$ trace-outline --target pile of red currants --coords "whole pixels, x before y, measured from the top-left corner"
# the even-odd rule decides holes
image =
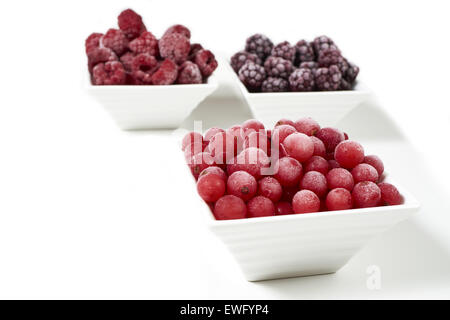
[[[284,119],[278,121],[273,129],[266,129],[262,123],[253,119],[245,121],[242,125],[236,125],[226,130],[219,128],[211,128],[203,135],[197,132],[190,132],[183,138],[182,145],[186,160],[197,183],[197,190],[202,199],[208,203],[216,219],[220,220],[318,212],[403,204],[403,198],[395,186],[382,181],[384,166],[380,158],[375,155],[365,155],[363,147],[358,142],[349,140],[347,134],[338,129],[329,127],[321,128],[317,122],[310,118],[303,118],[295,121]]]

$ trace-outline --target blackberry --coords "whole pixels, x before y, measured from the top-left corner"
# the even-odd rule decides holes
[[[346,60],[344,59],[339,50],[329,48],[331,49],[325,49],[321,51],[320,52],[317,60],[319,67],[331,67],[329,66],[334,65],[338,66],[342,74],[345,74],[348,68],[348,64]]]
[[[254,91],[258,91],[266,77],[266,73],[264,67],[253,62],[248,62],[243,65],[239,71],[239,78],[242,82],[249,90]]]
[[[351,90],[352,88],[352,84],[345,79],[343,78],[341,79],[341,83],[339,89],[340,90]]]
[[[347,61],[348,65],[348,67],[344,75],[345,80],[352,84],[355,82],[356,78],[359,73],[359,67],[352,63]]]
[[[233,69],[236,73],[238,73],[240,68],[247,62],[251,61],[257,64],[262,64],[261,60],[257,55],[243,51],[239,51],[232,56],[230,60],[230,63]]]
[[[290,75],[289,79],[289,83],[291,91],[313,91],[315,86],[315,80],[314,71],[310,69],[302,68],[298,69],[297,69]]]
[[[316,55],[317,56],[319,55],[320,51],[327,49],[338,49],[336,45],[334,43],[332,39],[327,36],[323,35],[315,38],[312,43],[312,45]]]
[[[296,51],[296,64],[299,65],[303,62],[305,62],[314,61],[315,59],[314,49],[313,49],[312,45],[305,40],[301,40],[296,43],[295,47]]]
[[[270,56],[266,60],[264,64],[265,72],[266,70],[267,75],[273,77],[279,77],[287,79],[292,72],[294,68],[292,62],[288,60],[282,59],[284,58]]]
[[[260,34],[255,34],[248,38],[247,38],[246,42],[245,51],[256,54],[260,59],[265,60],[265,58],[269,56],[273,47],[273,44],[271,40],[264,35]]]
[[[296,54],[296,48],[292,46],[291,45],[288,41],[283,41],[272,48],[271,55],[271,56],[280,57],[293,63],[294,63],[295,58]]]
[[[306,62],[301,62],[299,66],[299,68],[309,69],[313,70],[318,68],[318,63],[314,61],[304,61]]]
[[[289,84],[287,80],[282,78],[270,77],[268,77],[262,84],[261,91],[264,92],[284,92],[289,91]]]
[[[339,69],[336,65],[333,65],[328,68],[324,67],[319,68],[315,70],[315,83],[318,90],[323,91],[329,91],[338,90],[341,84],[342,75]]]

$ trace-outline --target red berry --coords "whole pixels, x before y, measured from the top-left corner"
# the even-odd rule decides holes
[[[237,146],[241,149],[239,150],[238,151],[238,152],[242,151],[242,147],[244,142],[245,136],[243,128],[239,125],[234,125],[226,130],[226,132],[234,136],[235,137]]]
[[[236,157],[236,167],[240,170],[246,171],[252,175],[258,180],[264,173],[262,169],[270,167],[270,160],[267,155],[263,150],[256,148],[251,147],[244,150]]]
[[[214,55],[211,51],[207,50],[199,50],[195,56],[195,62],[199,67],[204,78],[205,77],[206,78],[210,76],[218,66],[218,62],[216,60]]]
[[[130,50],[136,54],[145,53],[149,54],[156,57],[158,56],[158,41],[154,35],[151,32],[148,31],[144,32],[138,37],[130,42],[129,45]]]
[[[100,63],[95,66],[93,70],[93,74],[92,79],[94,85],[121,85],[125,84],[126,80],[126,73],[124,68],[122,64],[118,61],[112,61],[104,63]]]
[[[207,145],[203,142],[204,143],[192,143],[188,146],[185,148],[184,153],[186,161],[189,163],[193,156],[204,151],[206,146]]]
[[[292,204],[293,210],[296,214],[309,213],[318,212],[320,209],[320,204],[321,206],[320,200],[317,195],[313,192],[309,190],[301,190],[296,193],[292,200]]]
[[[324,158],[326,157],[326,151],[324,143],[319,139],[315,136],[311,136],[310,138],[312,141],[314,145],[314,151],[313,155],[318,156],[320,156]]]
[[[338,188],[331,190],[328,194],[326,198],[326,208],[331,211],[338,210],[344,210],[351,209],[353,206],[353,202],[351,193],[347,189],[341,188]]]
[[[316,137],[320,139],[324,144],[327,152],[334,152],[337,145],[345,139],[343,132],[337,129],[328,127],[327,128],[323,128],[319,130],[316,134]]]
[[[97,64],[106,62],[111,61],[117,61],[118,59],[117,55],[110,49],[106,48],[93,48],[88,54],[88,69],[91,74],[93,70],[93,69]]]
[[[287,137],[292,134],[295,133],[296,133],[296,129],[293,126],[289,125],[280,125],[276,127],[275,127],[272,133],[272,139],[274,143],[283,143],[286,138]]]
[[[333,160],[328,160],[330,171],[331,169],[340,168],[340,166],[338,162],[336,160],[332,159]]]
[[[202,82],[202,76],[200,70],[197,65],[190,61],[185,61],[180,67],[178,77],[176,81],[179,84],[201,84]]]
[[[142,32],[146,31],[145,25],[143,23],[141,16],[132,10],[128,9],[122,12],[118,17],[118,23],[119,27],[124,33],[129,40],[131,40],[139,36]]]
[[[231,195],[226,195],[217,200],[214,206],[214,215],[217,220],[242,219],[246,217],[247,209],[246,205],[244,201],[238,197]]]
[[[132,75],[136,82],[140,84],[145,84],[147,85],[152,84],[152,76],[158,67],[158,62],[154,56],[144,53],[138,55],[133,59],[132,64]]]
[[[225,183],[221,177],[217,175],[213,174],[208,174],[200,177],[197,183],[197,189],[199,194],[204,201],[209,202],[214,202],[224,195],[225,191]]]
[[[225,132],[226,131],[222,129],[217,127],[212,127],[207,130],[204,135],[204,140],[206,141],[210,141],[214,135],[221,132]]]
[[[258,181],[258,194],[264,196],[268,198],[273,202],[275,203],[279,201],[282,195],[283,191],[281,184],[275,178],[271,177],[265,177]]]
[[[334,168],[328,172],[327,176],[326,176],[329,189],[342,188],[344,188],[350,191],[352,191],[354,186],[354,180],[352,175],[348,170],[341,168]]]
[[[280,183],[284,187],[292,187],[298,185],[302,174],[302,166],[300,162],[293,158],[289,157],[284,157],[279,159],[275,165],[275,168],[278,170],[274,176]]]
[[[251,148],[249,147],[259,148],[268,154],[269,154],[271,147],[270,141],[267,137],[264,131],[259,132],[253,131],[252,131],[248,134],[246,134],[243,149]]]
[[[364,181],[370,181],[375,183],[378,182],[379,177],[377,172],[375,168],[372,166],[368,164],[362,163],[353,168],[351,172],[353,176],[354,182],[356,183]]]
[[[269,199],[263,196],[256,196],[249,201],[247,205],[247,213],[249,218],[258,217],[271,216],[275,215],[275,207],[272,201]]]
[[[193,43],[195,44],[191,44],[190,51],[188,56],[188,60],[193,61],[195,60],[195,56],[199,51],[203,49],[202,45],[197,43]]]
[[[104,34],[98,33],[92,33],[85,41],[85,50],[87,55],[92,49],[99,48],[100,44],[100,40],[103,35]]]
[[[298,120],[294,122],[294,126],[297,131],[306,135],[311,136],[315,135],[320,129],[320,125],[313,119],[309,117],[305,117]]]
[[[205,169],[200,173],[199,178],[205,175],[209,174],[213,174],[219,176],[226,184],[227,180],[227,176],[223,169],[219,168],[221,167],[212,166]]]
[[[132,63],[136,55],[132,52],[127,52],[120,57],[120,61],[123,65],[126,71],[130,73],[132,72]]]
[[[278,215],[283,215],[294,214],[294,212],[292,206],[289,202],[279,202],[275,204],[275,214]]]
[[[253,176],[248,173],[244,171],[237,171],[229,176],[227,183],[227,193],[237,196],[246,201],[250,200],[256,194],[257,190],[257,184],[256,180]]]
[[[106,33],[101,39],[101,43],[103,46],[112,50],[119,56],[126,52],[128,49],[128,40],[124,33],[121,30],[117,29],[109,29]]]
[[[394,185],[387,183],[379,183],[378,186],[380,188],[381,196],[381,202],[382,204],[391,205],[398,205],[403,204],[403,198],[396,187]]]
[[[364,158],[364,150],[362,146],[358,142],[346,140],[337,145],[334,154],[335,160],[339,163],[341,167],[350,169],[363,162]]]
[[[242,129],[244,130],[244,133],[250,133],[250,129],[251,130],[258,132],[266,130],[265,129],[264,125],[259,121],[254,119],[248,119],[250,120],[246,120],[242,125]]]
[[[289,156],[294,158],[298,160],[299,162],[303,162],[309,159],[313,155],[314,151],[314,145],[310,137],[302,133],[293,133],[284,139],[283,144]]]
[[[187,147],[193,143],[200,145],[203,143],[203,137],[200,133],[196,132],[189,132],[183,137],[182,142],[182,150],[184,151],[186,148]]]
[[[325,176],[321,173],[316,171],[308,171],[310,172],[306,172],[300,182],[300,188],[303,189],[309,190],[313,192],[320,198],[321,198],[326,195],[327,191],[328,191],[327,180]]]
[[[159,50],[161,57],[170,59],[179,64],[180,64],[187,60],[188,55],[190,50],[190,46],[189,39],[181,34],[177,33],[172,33],[162,37],[159,41]]]
[[[379,187],[374,183],[370,181],[364,181],[356,184],[352,191],[352,195],[355,207],[361,208],[374,207],[378,205],[381,199],[381,192]]]
[[[236,153],[236,142],[234,136],[231,135],[225,132],[218,132],[211,138],[209,144],[208,148],[215,160],[219,164],[224,164],[230,162],[235,157]]]
[[[213,158],[210,154],[206,152],[202,152],[197,154],[193,156],[191,160],[188,164],[194,177],[197,178],[202,171],[208,167],[216,165]]]
[[[276,122],[275,127],[282,125],[289,125],[295,128],[295,125],[293,121],[288,119],[283,118],[281,119],[280,120]]]
[[[384,171],[384,165],[382,161],[378,156],[374,155],[369,155],[364,157],[364,161],[363,162],[373,166],[377,171],[380,178]]]
[[[321,173],[325,175],[327,174],[329,170],[329,166],[328,161],[323,158],[324,157],[316,156],[312,156],[305,164],[304,169],[305,167],[305,172],[314,171],[316,171]]]
[[[170,27],[166,30],[163,36],[163,37],[169,35],[173,33],[177,33],[182,35],[188,39],[192,38],[191,37],[191,34],[189,29],[186,27],[180,24],[178,24]]]
[[[288,187],[284,187],[283,185],[283,192],[282,196],[281,201],[283,201],[291,203],[294,196],[299,190],[298,186]]]
[[[165,59],[159,66],[159,67],[156,72],[154,72],[151,78],[152,84],[155,85],[168,85],[173,84],[176,80],[178,76],[178,66],[173,61],[169,59]]]

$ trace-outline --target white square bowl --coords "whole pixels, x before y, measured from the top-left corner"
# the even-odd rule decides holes
[[[221,239],[234,257],[248,281],[255,281],[332,273],[338,270],[374,237],[417,212],[420,206],[417,200],[408,192],[390,179],[383,180],[394,183],[404,197],[405,201],[403,205],[313,213],[242,219],[236,220],[216,220],[207,205],[203,203],[203,213],[209,227],[215,235]]]
[[[170,129],[178,127],[189,114],[208,96],[217,89],[218,85],[213,74],[205,84],[178,85],[167,85],[155,86],[157,85],[140,86],[136,85],[100,86],[92,85],[88,75],[87,85],[86,83],[88,93],[106,109],[119,127],[124,130],[165,129]]]
[[[307,92],[253,93],[249,92],[239,79],[237,75],[228,63],[227,65],[229,70],[232,74],[251,110],[255,118],[262,122],[267,127],[273,127],[277,121],[282,118],[293,119],[298,119],[305,116],[311,117],[320,123],[325,126],[332,126],[346,116],[350,111],[369,98],[371,94],[370,90],[358,80],[353,90]]]

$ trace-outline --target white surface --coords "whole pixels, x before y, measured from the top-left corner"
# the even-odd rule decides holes
[[[0,123],[0,298],[422,298],[450,298],[449,169],[450,107],[448,97],[449,53],[447,7],[445,1],[380,1],[371,4],[359,1],[290,2],[289,10],[274,6],[272,1],[258,1],[258,15],[250,1],[209,2],[133,1],[114,1],[76,2],[48,1],[0,2],[0,22],[2,37],[2,61]],[[211,235],[196,212],[185,211],[198,201],[185,190],[191,180],[179,163],[179,154],[169,132],[121,132],[105,112],[84,90],[85,60],[82,42],[91,31],[102,31],[113,26],[117,13],[128,5],[143,13],[149,29],[160,35],[170,23],[181,22],[191,27],[194,41],[201,41],[214,50],[233,52],[243,46],[244,38],[253,32],[262,31],[278,41],[328,33],[361,68],[361,75],[397,123],[392,122],[382,111],[369,107],[363,112],[359,107],[338,125],[362,142],[367,150],[382,157],[389,171],[418,198],[423,207],[416,217],[397,226],[373,241],[336,274],[248,284],[218,239]],[[193,119],[204,119],[204,126],[230,125],[249,117],[249,108],[235,100],[220,100],[214,105],[207,99],[184,124],[191,128]],[[375,264],[381,268],[381,290],[368,290],[366,268]],[[225,88],[218,88],[217,95],[225,95]],[[288,1],[278,1],[277,5],[288,5]],[[410,145],[403,136],[402,131],[409,137]]]

